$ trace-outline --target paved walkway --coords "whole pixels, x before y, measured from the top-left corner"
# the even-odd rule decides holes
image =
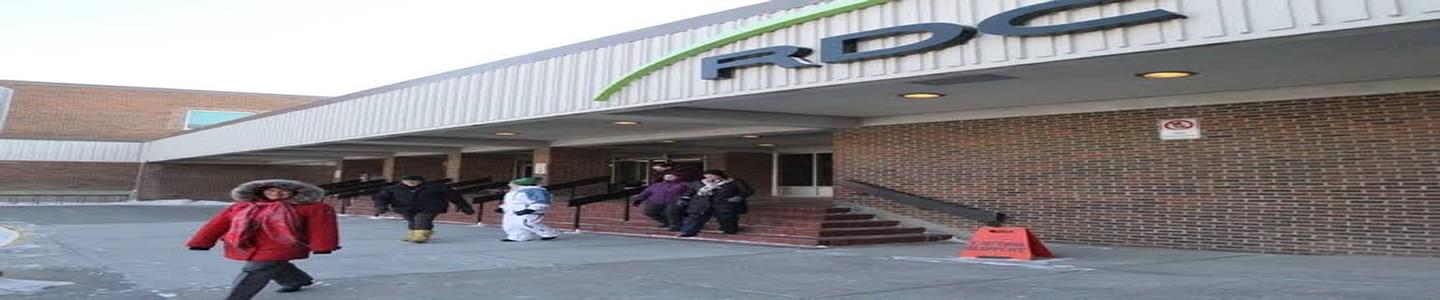
[[[297,294],[277,294],[266,290],[259,299],[894,299],[1440,299],[1440,259],[1415,258],[1278,256],[1235,253],[1050,245],[1063,258],[1035,263],[954,259],[957,243],[810,250],[569,233],[556,242],[500,243],[497,228],[449,225],[439,227],[435,242],[416,246],[398,241],[404,231],[400,222],[348,216],[341,221],[344,250],[297,263],[323,282]],[[24,233],[16,243],[0,250],[0,299],[220,299],[241,263],[221,259],[219,249],[209,252],[186,251],[182,245],[196,227],[219,207],[120,207],[0,207],[0,223]],[[37,290],[18,286],[37,283],[65,284]]]

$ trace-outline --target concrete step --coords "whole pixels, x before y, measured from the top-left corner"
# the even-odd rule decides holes
[[[913,243],[941,241],[951,239],[951,235],[939,234],[915,233],[829,237],[805,237],[770,235],[743,231],[737,234],[724,234],[717,231],[708,231],[703,231],[696,239],[712,241],[788,245],[812,247],[817,246],[849,246],[900,243]],[[654,228],[644,228],[638,227],[593,225],[588,227],[582,226],[582,231],[601,233],[610,233],[657,238],[678,238],[678,233]]]
[[[811,238],[868,235],[883,235],[913,233],[923,233],[925,228],[913,228],[897,227],[890,225],[867,227],[847,227],[833,228],[811,227],[799,227],[752,225],[741,224],[742,232],[769,235],[804,237]],[[638,229],[659,229],[652,220],[634,220],[627,222],[616,220],[593,220],[582,222],[581,229],[585,229],[588,226],[607,226],[634,227]],[[704,230],[713,231],[719,233],[719,226],[716,221],[708,222]],[[565,223],[564,226],[573,227],[573,223]]]
[[[901,223],[899,221],[881,220],[841,220],[837,221],[825,221],[821,223],[818,223],[821,228],[847,228],[870,227],[882,227],[897,226]]]
[[[743,232],[736,234],[725,234],[718,231],[708,230],[701,232],[697,239],[714,241],[786,245],[811,247],[818,246],[819,242],[817,238],[796,237],[790,236],[761,234],[749,232]],[[679,232],[671,232],[665,229],[628,226],[616,226],[591,224],[581,226],[581,231],[600,233],[610,233],[660,238],[678,238]]]
[[[881,244],[930,242],[949,240],[954,236],[943,234],[915,233],[909,234],[881,235],[843,237],[825,238],[820,241],[820,245],[831,246],[851,246]]]
[[[890,227],[847,228],[821,229],[818,233],[818,237],[842,237],[865,236],[890,235],[920,233],[924,233],[927,229],[918,227],[896,227],[892,226]]]

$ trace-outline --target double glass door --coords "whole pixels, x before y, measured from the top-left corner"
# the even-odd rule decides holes
[[[833,193],[833,153],[775,153],[775,159],[777,186],[777,195],[783,197],[831,197]]]

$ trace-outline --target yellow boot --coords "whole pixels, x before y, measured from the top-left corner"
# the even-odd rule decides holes
[[[429,240],[433,233],[433,230],[416,230],[417,233],[415,238],[412,239],[412,242],[417,243],[423,243]]]
[[[418,231],[416,230],[409,230],[407,234],[407,237],[402,241],[410,242],[416,240],[418,236]]]

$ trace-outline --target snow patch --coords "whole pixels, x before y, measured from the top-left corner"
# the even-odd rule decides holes
[[[0,202],[0,206],[229,206],[231,202],[203,200],[177,199],[170,199],[168,200],[148,200],[144,201],[132,200],[121,202],[98,202],[84,203],[62,202],[20,202],[16,203],[6,202]]]
[[[957,257],[914,257],[897,256],[889,258],[893,260],[932,263],[955,263],[978,264],[998,266],[1019,267],[1033,269],[1069,271],[1091,271],[1096,270],[1091,268],[1082,268],[1069,265],[1051,265],[1050,263],[1069,260],[1069,258],[1052,259],[1032,261],[1001,259],[984,259]]]
[[[70,285],[75,284],[72,282],[22,280],[18,279],[0,278],[0,295],[14,294],[25,295],[29,295],[37,293],[51,287]]]
[[[0,226],[0,248],[4,248],[8,246],[18,240],[20,236],[19,232],[4,226]]]
[[[171,298],[180,296],[178,294],[168,293],[159,293],[156,295],[165,298]]]

